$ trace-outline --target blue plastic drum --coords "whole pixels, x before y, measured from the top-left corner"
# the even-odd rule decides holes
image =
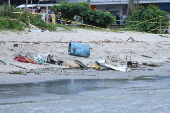
[[[69,45],[68,51],[69,55],[73,55],[77,56],[86,57],[86,58],[90,56],[90,46],[86,44],[80,43],[70,42]]]

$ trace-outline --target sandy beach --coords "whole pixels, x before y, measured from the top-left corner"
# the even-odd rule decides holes
[[[22,32],[0,31],[0,60],[6,63],[5,66],[1,61],[0,66],[0,84],[9,83],[15,83],[28,82],[50,80],[59,79],[82,78],[100,78],[121,79],[126,79],[133,78],[138,75],[144,75],[160,73],[160,75],[169,75],[170,49],[170,34],[153,34],[137,32],[127,31],[121,32],[101,31],[97,31],[81,29],[73,29],[73,31],[47,32]],[[95,60],[96,61],[103,59],[109,60],[114,57],[115,57],[123,61],[138,61],[140,65],[144,63],[150,64],[163,65],[160,67],[146,67],[140,70],[132,70],[129,72],[122,72],[110,70],[108,71],[88,70],[68,69],[61,69],[63,68],[67,68],[69,67],[51,64],[45,65],[40,65],[28,63],[21,63],[12,59],[19,53],[29,53],[34,56],[37,56],[37,54],[48,54],[52,55],[54,60],[71,61],[78,60],[87,66],[95,64]],[[74,56],[68,54],[68,47],[70,42],[74,42],[87,44],[91,47],[90,54],[89,58]],[[9,73],[14,71],[20,71],[25,73],[25,75],[9,74]],[[78,72],[82,74],[74,74]]]

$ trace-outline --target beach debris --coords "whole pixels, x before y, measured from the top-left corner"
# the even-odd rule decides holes
[[[12,46],[17,47],[18,47],[18,44],[15,44]]]
[[[145,55],[141,55],[141,56],[149,58],[154,58],[146,55]]]
[[[30,32],[44,32],[41,30],[27,30]]]
[[[45,63],[44,60],[40,60],[36,63],[40,64],[44,64]]]
[[[116,54],[112,56],[107,56],[106,59],[107,62],[125,62],[121,59],[120,59],[119,55],[116,55]]]
[[[153,69],[148,69],[149,71],[153,71]]]
[[[5,45],[7,43],[4,41],[0,41],[0,45],[3,44]]]
[[[34,61],[36,61],[43,60],[44,62],[45,63],[56,64],[56,63],[55,59],[54,61],[51,55],[49,54],[38,54],[38,57],[34,57]]]
[[[85,65],[80,61],[79,60],[75,60],[73,61],[77,64],[82,68],[92,68],[94,67],[89,67]]]
[[[125,65],[117,64],[109,62],[105,62],[104,65],[105,66],[107,67],[118,71],[127,72],[128,70],[127,71],[128,67]]]
[[[95,62],[100,66],[100,69],[112,69],[118,71],[126,72],[130,70],[130,68],[129,68],[125,65],[121,63],[117,62],[106,62],[106,60],[100,60]]]
[[[81,43],[71,42],[70,41],[68,51],[69,55],[72,55],[84,57],[88,58],[90,55],[90,49],[91,49],[89,45]]]
[[[151,62],[149,63],[142,63],[142,65],[153,67],[158,67],[162,65],[158,64],[156,64]]]
[[[158,36],[163,37],[169,38],[167,37],[169,36],[160,35]]]
[[[138,62],[136,61],[127,61],[127,67],[132,68],[138,68]]]
[[[21,66],[15,65],[17,64],[11,64],[11,63],[9,64],[23,69],[27,69]]]
[[[2,62],[5,66],[7,64],[3,61],[1,60],[0,61],[0,65]]]
[[[24,74],[23,72],[19,71],[13,71],[8,74],[21,74],[19,75]]]
[[[91,67],[97,70],[98,68],[99,70],[100,66],[96,64],[94,64],[87,67]]]
[[[131,36],[127,41],[131,40],[133,43],[135,41]]]
[[[23,57],[16,57],[12,60],[15,60],[19,62],[28,63],[37,64],[37,63],[33,61],[29,58]]]
[[[80,68],[80,65],[76,64],[78,63],[72,62],[67,62],[69,61],[65,62],[67,61],[63,62],[61,66],[67,66],[71,68]]]

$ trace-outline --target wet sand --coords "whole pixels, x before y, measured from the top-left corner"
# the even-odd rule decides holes
[[[41,82],[54,80],[61,79],[136,79],[142,76],[150,77],[153,76],[170,76],[170,65],[164,65],[166,66],[154,67],[143,67],[139,70],[132,70],[128,72],[123,72],[111,70],[104,70],[102,71],[90,69],[81,70],[83,69],[65,69],[53,68],[45,70],[46,69],[34,70],[35,71],[30,73],[25,72],[25,74],[17,74],[1,73],[0,80],[0,84],[9,84],[18,83],[37,82]]]

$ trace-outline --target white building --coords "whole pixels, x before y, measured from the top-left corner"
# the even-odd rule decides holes
[[[103,11],[107,10],[106,9],[106,8],[110,8],[109,9],[111,13],[111,14],[115,15],[118,11],[120,14],[120,15],[124,15],[122,14],[127,12],[127,8],[128,6],[129,0],[90,0],[91,9],[92,8],[98,8]],[[161,10],[165,10],[169,12],[170,14],[170,0],[139,0],[139,4],[141,5],[145,5],[143,6],[151,4],[158,6]],[[56,2],[54,1],[58,2],[65,1],[71,3],[83,2],[87,2],[89,0],[39,0],[40,4],[42,2]]]
[[[104,11],[108,8],[111,14],[116,15],[117,12],[119,12],[121,19],[122,21],[122,17],[125,12],[126,15],[128,6],[129,3],[129,0],[90,0],[90,4],[92,9],[97,8],[98,8],[103,11]],[[164,10],[170,13],[170,0],[139,0],[139,5],[147,6],[148,5],[152,4],[159,7],[162,10]],[[44,2],[50,2],[48,3],[54,2],[58,2],[65,1],[71,3],[86,2],[88,2],[88,0],[39,0],[39,3]]]

